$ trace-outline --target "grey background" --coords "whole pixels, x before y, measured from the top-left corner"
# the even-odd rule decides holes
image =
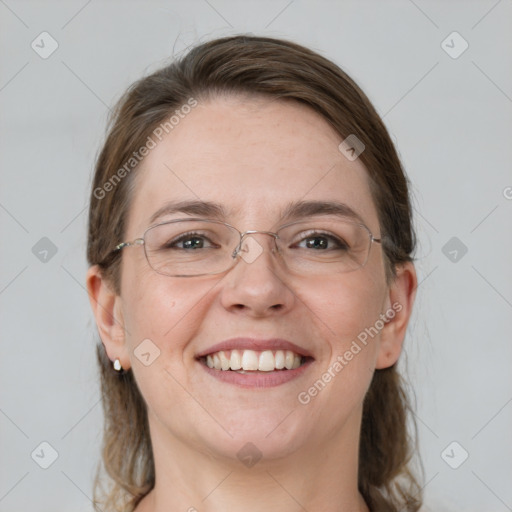
[[[242,31],[288,38],[316,49],[342,66],[366,91],[392,133],[412,183],[419,247],[416,255],[420,286],[401,364],[416,390],[420,448],[424,461],[427,505],[433,510],[497,512],[512,510],[511,378],[512,276],[511,253],[512,211],[511,136],[512,114],[512,1],[292,1],[236,2],[227,0],[158,2],[80,1],[56,2],[0,0],[1,73],[0,78],[1,171],[0,218],[2,233],[2,263],[0,267],[1,356],[0,361],[0,512],[91,511],[92,476],[99,457],[102,415],[94,356],[96,330],[85,289],[87,205],[94,159],[102,141],[108,109],[132,81],[164,65],[170,57],[197,42]],[[45,60],[31,48],[45,30],[58,42],[58,49]],[[47,237],[58,251],[41,262],[41,238]],[[39,443],[48,442],[59,456],[47,470],[32,460],[48,461],[52,451]],[[470,46],[457,58],[448,55],[462,49],[462,40],[452,37],[441,43],[456,30]],[[449,466],[461,463],[465,449],[470,457],[456,469]]]

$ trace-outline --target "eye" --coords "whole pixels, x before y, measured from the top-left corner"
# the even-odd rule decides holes
[[[214,244],[209,238],[199,233],[195,232],[191,232],[189,233],[185,233],[169,241],[161,247],[164,249],[192,250],[194,250],[207,248],[218,247],[218,245]],[[209,243],[209,246],[205,246],[205,242]],[[177,245],[182,244],[182,247]]]
[[[315,231],[300,234],[301,239],[300,243],[306,242],[306,246],[301,248],[311,249],[317,251],[333,250],[348,251],[350,248],[348,244],[343,240],[334,235],[323,232]]]

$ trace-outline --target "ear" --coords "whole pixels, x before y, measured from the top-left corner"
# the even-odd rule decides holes
[[[124,319],[122,311],[122,304],[121,297],[114,292],[105,278],[104,278],[98,265],[94,265],[88,269],[86,277],[86,284],[90,302],[95,318],[99,334],[104,345],[109,359],[113,362],[116,358],[120,359],[122,368],[126,370],[130,368],[130,361],[126,347]]]
[[[389,288],[388,295],[386,301],[386,308],[384,312],[389,319],[381,331],[380,344],[376,365],[376,369],[381,369],[389,367],[396,363],[400,355],[407,327],[411,314],[416,294],[417,284],[417,278],[415,268],[413,262],[407,262],[397,266],[395,279]]]

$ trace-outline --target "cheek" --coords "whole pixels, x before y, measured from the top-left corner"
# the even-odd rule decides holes
[[[156,346],[161,356],[155,362],[155,367],[164,366],[172,368],[173,372],[183,372],[183,352],[189,340],[193,339],[199,327],[204,303],[203,296],[208,292],[208,288],[196,281],[179,280],[162,276],[149,269],[138,274],[138,279],[132,281],[126,286],[125,316],[128,340],[128,344],[133,355],[141,341],[148,339]],[[137,366],[138,361],[134,360],[133,366]]]
[[[316,330],[321,330],[318,340],[324,340],[325,346],[329,351],[322,360],[314,374],[297,397],[302,406],[314,408],[318,424],[322,424],[324,429],[333,435],[337,435],[341,426],[354,411],[360,410],[374,372],[378,348],[378,335],[371,337],[367,332],[380,317],[385,289],[382,281],[376,281],[376,275],[368,271],[344,275],[336,280],[332,279],[310,284],[308,295],[308,307],[313,310]]]
[[[337,279],[326,280],[313,286],[309,284],[308,297],[308,302],[324,325],[324,330],[331,342],[333,348],[341,349],[366,329],[374,325],[382,311],[385,295],[385,288],[381,280],[377,281],[371,272],[354,272]]]
[[[318,320],[315,327],[321,330],[321,337],[327,341],[326,347],[330,351],[319,370],[319,378],[323,378],[323,382],[333,382],[333,389],[338,388],[344,396],[350,389],[357,395],[364,393],[370,381],[375,367],[379,344],[380,332],[384,324],[380,318],[384,301],[386,288],[382,279],[377,280],[375,275],[369,271],[347,274],[336,281],[325,282],[309,290],[309,304]]]
[[[127,344],[132,368],[138,385],[150,408],[155,411],[163,404],[179,405],[187,400],[187,394],[183,393],[178,383],[186,383],[189,360],[184,362],[184,351],[190,339],[193,339],[199,323],[198,316],[201,306],[201,298],[204,293],[194,292],[185,280],[178,283],[174,280],[157,274],[151,271],[139,282],[126,287],[125,315],[127,334]]]

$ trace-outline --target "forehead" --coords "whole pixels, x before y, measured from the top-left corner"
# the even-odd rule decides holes
[[[334,201],[344,203],[357,213],[374,232],[378,232],[378,218],[369,189],[367,172],[360,160],[350,161],[339,151],[338,147],[342,139],[325,119],[309,108],[296,102],[274,101],[258,98],[225,97],[199,103],[159,140],[155,139],[156,145],[144,159],[136,172],[134,192],[128,222],[128,233],[136,237],[150,225],[155,212],[170,201],[207,201],[222,204],[227,215],[225,220],[242,229],[267,229],[279,221],[280,214],[290,203],[298,201]]]

